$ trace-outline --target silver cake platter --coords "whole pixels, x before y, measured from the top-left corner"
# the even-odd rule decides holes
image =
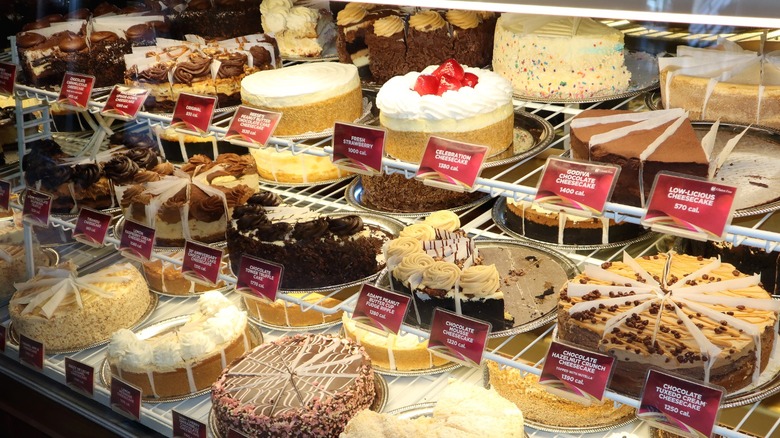
[[[44,344],[44,350],[46,355],[68,354],[82,351],[107,344],[110,340],[110,337],[100,341],[71,348],[61,349],[48,349]],[[134,324],[129,327],[130,330],[135,330],[145,323],[157,307],[159,300],[157,295],[153,293],[150,293],[150,303],[144,314]],[[14,345],[18,346],[20,341],[20,336],[12,321],[9,325],[9,342]]]
[[[525,425],[538,430],[547,432],[571,434],[602,433],[634,423],[638,419],[634,416],[632,410],[632,414],[619,418],[614,419],[612,422],[601,424],[596,424],[580,427],[551,425],[534,419],[530,419],[526,416],[524,417]],[[483,374],[483,384],[486,389],[491,389],[489,368],[484,364],[482,368]]]
[[[43,265],[49,267],[56,266],[59,262],[59,255],[54,249],[50,248],[42,248],[41,251],[44,257],[43,261]],[[12,297],[14,288],[12,284],[7,285],[10,287],[9,294],[0,298],[0,307],[7,305]]]
[[[408,420],[412,420],[417,418],[432,417],[437,402],[426,402],[424,403],[414,404],[393,410],[388,412],[388,414],[393,415],[401,419]],[[527,438],[529,437],[528,433],[524,431],[524,436]],[[527,419],[524,423],[528,424]]]
[[[502,278],[502,284],[513,283],[522,283],[522,290],[529,296],[504,293],[505,310],[515,317],[514,325],[510,328],[491,331],[488,337],[493,338],[510,336],[536,329],[555,321],[557,314],[557,303],[558,299],[555,293],[560,290],[566,281],[579,273],[577,266],[563,254],[551,249],[529,243],[506,240],[474,240],[478,252],[492,249],[521,251],[523,255],[513,255],[512,260],[519,260],[528,257],[535,257],[539,260],[548,259],[558,267],[549,268],[557,272],[538,276],[534,273],[525,272],[510,281],[508,273],[499,269],[499,273]],[[386,268],[377,279],[375,284],[379,287],[393,289]],[[409,315],[414,315],[414,304],[410,304]],[[547,299],[545,290],[552,290],[553,294]],[[523,269],[513,265],[506,271]],[[555,274],[559,279],[554,279]],[[530,260],[524,259],[531,264]]]
[[[376,395],[372,405],[368,407],[372,411],[377,412],[381,412],[387,404],[389,389],[387,382],[381,375],[374,373],[375,379],[375,387]],[[208,425],[210,433],[217,438],[226,438],[228,437],[219,431],[216,415],[212,406],[209,412]]]
[[[533,102],[560,104],[592,103],[633,97],[656,88],[659,86],[659,78],[657,58],[653,55],[649,53],[638,51],[629,51],[624,51],[626,67],[631,74],[631,78],[627,90],[615,90],[612,92],[590,97],[577,99],[564,99],[553,97],[547,98],[517,93],[513,93],[514,97],[518,99]]]
[[[524,241],[528,241],[540,245],[548,246],[562,251],[595,250],[618,248],[646,241],[660,236],[660,234],[646,230],[634,238],[621,241],[610,242],[605,244],[595,244],[579,245],[561,244],[539,240],[522,234],[513,229],[507,224],[506,197],[499,197],[493,206],[492,213],[492,217],[495,224],[505,233],[510,236]]]
[[[190,319],[190,315],[183,315],[154,323],[133,331],[137,334],[140,339],[148,339],[160,334],[175,330],[187,323]],[[141,402],[152,403],[178,402],[203,395],[210,392],[211,386],[195,392],[179,396],[165,397],[151,397],[147,396],[141,398]],[[100,370],[100,381],[106,388],[110,388],[111,384],[112,375],[107,356],[102,362]],[[263,343],[263,336],[261,332],[250,324],[247,325],[250,349]]]

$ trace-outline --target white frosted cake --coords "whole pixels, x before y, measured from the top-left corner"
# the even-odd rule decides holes
[[[780,68],[772,56],[760,56],[756,52],[744,50],[732,42],[723,40],[714,48],[696,48],[681,46],[677,47],[677,57],[659,58],[662,103],[665,108],[682,108],[688,111],[692,120],[715,120],[743,124],[757,124],[780,129]]]
[[[295,135],[310,132],[319,132],[333,127],[334,121],[355,122],[362,114],[362,93],[357,69],[354,65],[328,62],[322,63],[305,63],[279,69],[258,72],[243,78],[241,85],[241,99],[244,104],[268,111],[282,112],[283,116],[275,131],[276,135]]]
[[[504,13],[498,20],[495,33],[493,63],[494,71],[509,79],[516,93],[540,98],[569,100],[616,94],[627,90],[631,76],[625,65],[623,33],[589,18],[544,16]]]
[[[144,397],[168,397],[189,394],[209,387],[230,362],[250,349],[250,344],[247,334],[247,315],[219,292],[206,292],[198,299],[198,311],[190,316],[184,324],[147,338],[141,337],[129,330],[123,329],[114,333],[108,347],[108,360],[113,374],[141,389]]]
[[[290,0],[263,0],[260,6],[262,26],[265,32],[273,33],[283,57],[319,57],[328,47],[333,45],[336,34],[336,28],[326,2],[322,2],[325,8],[318,8],[315,2],[306,2],[307,6],[296,6],[295,3],[305,3],[300,1]]]
[[[497,154],[507,149],[512,143],[514,125],[511,86],[506,79],[490,71],[464,66],[462,70],[464,75],[476,76],[476,84],[462,86],[439,93],[422,94],[417,82],[420,77],[435,76],[439,66],[429,66],[421,72],[413,72],[392,78],[382,86],[375,101],[380,111],[380,125],[387,129],[386,151],[395,158],[411,162],[420,162],[429,137],[433,135],[489,147],[488,156]]]

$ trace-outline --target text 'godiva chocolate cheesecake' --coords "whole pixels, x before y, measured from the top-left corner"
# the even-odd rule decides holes
[[[221,435],[226,436],[231,428],[249,436],[278,437],[335,437],[341,433],[349,420],[358,412],[371,406],[376,396],[374,373],[370,360],[363,349],[351,341],[327,335],[300,334],[260,345],[225,369],[212,388],[211,400],[217,429]]]
[[[666,369],[689,378],[721,385],[730,393],[757,381],[759,375],[766,367],[773,349],[780,302],[774,300],[759,284],[761,276],[742,274],[731,265],[714,259],[681,255],[671,252],[634,259],[624,253],[622,262],[605,263],[601,267],[589,265],[584,272],[570,281],[561,293],[558,320],[558,337],[562,340],[616,356],[616,368],[611,383],[612,389],[638,396],[648,369],[653,366]]]

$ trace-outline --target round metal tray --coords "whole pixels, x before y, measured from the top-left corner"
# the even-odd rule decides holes
[[[45,354],[49,355],[66,354],[78,352],[107,344],[111,338],[106,338],[106,339],[93,343],[71,348],[63,349],[51,349],[45,348]],[[159,300],[157,295],[153,293],[150,293],[151,300],[149,306],[139,320],[128,329],[135,330],[147,321],[156,308]],[[9,325],[9,342],[14,345],[19,346],[20,337],[14,326],[12,321]]]
[[[645,52],[637,51],[624,51],[625,57],[625,64],[631,75],[628,88],[624,91],[612,94],[607,94],[585,98],[577,99],[544,98],[514,93],[514,97],[521,100],[537,102],[563,104],[572,103],[591,103],[632,97],[651,90],[659,86],[659,79],[657,59],[654,55]]]
[[[133,331],[142,339],[147,339],[164,332],[169,331],[183,325],[190,320],[190,315],[183,315],[154,323]],[[201,390],[191,393],[178,396],[156,398],[154,397],[141,397],[142,402],[153,403],[178,402],[199,396],[210,392],[210,386]],[[110,389],[112,375],[107,356],[102,362],[100,370],[100,376],[101,384]],[[247,323],[247,328],[249,332],[249,339],[250,349],[263,343],[263,335],[258,329]]]
[[[389,388],[385,379],[379,374],[375,373],[375,382],[376,396],[372,405],[368,408],[375,412],[381,412],[386,405],[388,398]],[[209,412],[208,425],[211,434],[217,438],[227,438],[227,436],[219,433],[216,416],[212,407]]]
[[[390,414],[406,420],[411,420],[423,417],[432,417],[436,402],[425,402],[396,409],[388,412]],[[527,432],[524,432],[524,436],[528,438],[529,436]],[[529,423],[525,420],[527,425]]]
[[[559,266],[561,270],[558,274],[567,281],[579,273],[577,266],[564,255],[554,250],[545,247],[523,242],[519,242],[508,240],[489,240],[475,240],[477,249],[498,248],[517,249],[527,251],[529,256],[534,255],[548,258]],[[526,319],[515,320],[513,327],[507,329],[491,331],[488,337],[493,338],[510,336],[536,329],[554,321],[557,316],[557,305],[553,305],[550,309],[539,315],[530,316]],[[527,285],[523,289],[529,293],[529,297],[515,297],[505,292],[505,309],[510,312],[514,309],[528,309],[525,298],[529,298],[533,301],[533,296],[543,291],[539,290],[532,291],[534,285]],[[390,284],[387,270],[384,269],[375,283],[378,287],[388,288]],[[553,284],[549,287],[558,292],[565,281],[560,284]],[[549,283],[549,277],[535,278],[536,282]],[[526,281],[530,281],[534,275],[525,274],[520,277]],[[505,277],[505,273],[499,271],[499,274]]]
[[[594,250],[618,248],[646,241],[661,236],[659,234],[648,230],[634,238],[623,241],[611,242],[604,244],[572,245],[566,244],[561,244],[534,239],[517,232],[508,226],[506,216],[506,197],[500,197],[493,206],[492,213],[492,217],[495,224],[505,233],[513,237],[524,241],[528,241],[540,245],[548,246],[563,251]]]

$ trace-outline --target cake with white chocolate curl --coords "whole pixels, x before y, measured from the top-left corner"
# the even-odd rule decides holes
[[[777,318],[780,305],[760,285],[760,275],[746,275],[720,260],[681,255],[672,252],[634,259],[624,254],[623,261],[587,267],[584,272],[570,281],[561,293],[558,318],[558,337],[562,340],[613,355],[617,360],[611,386],[623,392],[638,395],[649,367],[661,367],[690,378],[720,385],[732,392],[755,382],[768,363],[775,339]]]

